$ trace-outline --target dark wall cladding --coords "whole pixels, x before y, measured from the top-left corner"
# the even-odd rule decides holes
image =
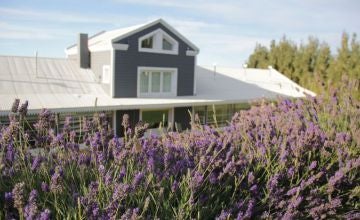
[[[174,113],[175,129],[177,129],[179,131],[190,129],[191,126],[190,125],[191,118],[189,112],[189,111],[192,112],[192,107],[175,107],[174,109]]]
[[[122,121],[123,117],[124,114],[128,114],[130,119],[130,126],[133,130],[135,126],[139,121],[139,115],[140,111],[138,110],[117,110],[116,113],[116,129],[115,134],[119,137],[123,137],[124,135],[124,129],[122,125]]]
[[[159,67],[178,68],[178,76],[177,95],[182,96],[193,95],[194,81],[194,76],[195,56],[186,56],[187,49],[194,50],[160,23],[126,38],[116,42],[130,45],[127,51],[115,50],[115,61],[114,65],[115,69],[115,97],[137,97],[137,69],[139,66],[154,67]],[[179,55],[177,55],[143,52],[138,52],[138,39],[140,37],[158,29],[158,27],[162,29],[179,43]]]

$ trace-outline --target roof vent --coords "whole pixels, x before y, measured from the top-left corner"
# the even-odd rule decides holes
[[[274,68],[270,65],[268,67],[269,71],[269,75],[271,78],[271,72],[273,69]]]

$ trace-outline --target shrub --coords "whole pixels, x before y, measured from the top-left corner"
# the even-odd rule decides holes
[[[10,115],[11,125],[1,128],[0,139],[1,160],[0,165],[0,218],[18,218],[37,219],[60,218],[95,219],[193,219],[239,219],[262,218],[268,219],[315,218],[359,218],[360,198],[359,178],[360,154],[360,117],[359,104],[347,97],[340,98],[334,93],[328,100],[321,97],[294,100],[282,99],[275,103],[263,104],[235,114],[227,127],[220,128],[192,123],[193,130],[181,133],[169,132],[156,136],[142,137],[147,125],[139,124],[134,130],[127,126],[126,138],[116,138],[103,122],[101,114],[97,114],[94,120],[86,121],[87,132],[81,143],[75,141],[74,135],[66,126],[61,133],[55,134],[51,127],[51,112],[43,110],[35,127],[36,139],[35,144],[45,150],[35,153],[30,148],[26,130],[21,126],[26,118],[24,114],[15,113]]]

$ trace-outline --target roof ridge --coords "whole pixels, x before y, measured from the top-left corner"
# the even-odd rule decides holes
[[[0,57],[8,57],[23,58],[36,58],[36,57],[37,56],[21,55],[1,55],[0,53]],[[43,57],[39,56],[41,57],[38,56],[37,58],[40,59],[57,59],[68,60],[65,56],[64,58],[58,57]]]

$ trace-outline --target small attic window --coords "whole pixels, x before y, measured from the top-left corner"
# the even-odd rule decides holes
[[[162,45],[162,49],[165,50],[170,50],[170,52],[173,48],[172,42],[171,44],[166,38],[163,38]]]
[[[153,48],[153,39],[154,37],[152,36],[148,38],[147,38],[143,40],[142,39],[141,46],[143,48]]]
[[[164,31],[162,29],[158,29],[154,31],[139,38],[139,51],[142,52],[159,53],[168,54],[172,54],[177,55],[178,53],[178,49],[179,45],[177,41]]]

